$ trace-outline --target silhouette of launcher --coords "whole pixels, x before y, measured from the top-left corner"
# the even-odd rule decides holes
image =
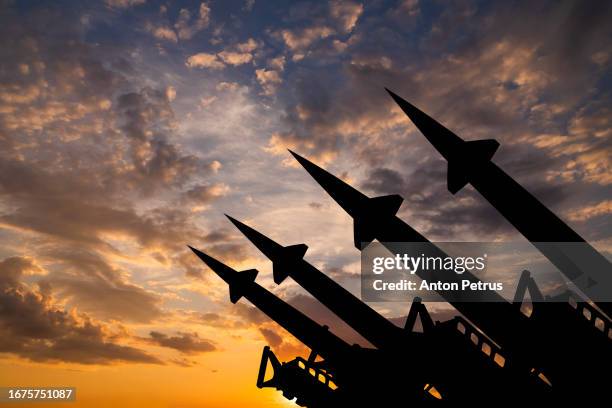
[[[478,348],[482,348],[482,342],[493,343],[480,334],[476,328],[463,319],[457,319],[447,322],[434,324],[424,305],[417,299],[412,305],[403,329],[396,326],[302,258],[307,250],[307,245],[301,244],[284,247],[252,228],[229,216],[231,222],[263,253],[273,262],[273,273],[275,282],[279,284],[289,276],[378,349],[395,356],[400,352],[400,360],[405,360],[402,364],[420,367],[420,377],[423,382],[434,385],[436,390],[442,394],[447,401],[463,401],[467,389],[472,389],[476,396],[471,398],[472,402],[478,400],[485,402],[493,395],[501,395],[510,391],[508,377],[515,376],[521,378],[515,366],[506,365],[504,369],[500,369],[499,359],[502,355],[498,351],[487,356],[476,348],[474,342],[467,339],[472,335],[482,339]],[[523,388],[537,395],[545,394],[550,391],[543,381],[525,377]],[[417,318],[421,319],[424,333],[413,331]],[[463,369],[468,363],[471,367],[472,375],[466,379]],[[459,323],[469,331],[467,337],[456,328]],[[419,350],[417,354],[402,354],[406,349]],[[479,384],[478,389],[473,386],[475,382]],[[488,387],[482,387],[482,383],[487,383]],[[463,360],[466,355],[471,357],[467,360]]]
[[[609,318],[580,295],[567,291],[553,298],[544,298],[527,270],[521,274],[513,302],[509,302],[493,291],[486,291],[476,299],[448,291],[438,291],[439,295],[462,314],[444,322],[434,321],[418,298],[413,301],[403,329],[396,326],[304,259],[308,247],[304,244],[284,246],[228,215],[229,220],[272,262],[274,283],[280,284],[290,277],[372,344],[375,348],[350,345],[255,282],[257,270],[238,272],[193,247],[189,248],[230,286],[230,299],[234,304],[243,296],[312,350],[310,356],[281,363],[268,346],[264,348],[257,381],[257,387],[274,387],[301,406],[313,407],[406,405],[412,402],[431,404],[441,400],[455,404],[504,402],[533,403],[567,402],[580,398],[581,403],[599,401],[609,385],[605,372],[612,361],[612,325]],[[587,258],[606,260],[553,214],[490,161],[498,145],[495,141],[465,142],[408,103],[389,91],[402,108],[449,162],[449,190],[454,193],[470,182],[558,267],[588,295],[601,295],[602,273],[591,273],[576,266]],[[360,250],[376,239],[393,253],[403,253],[397,243],[430,241],[396,216],[403,199],[397,195],[370,198],[321,168],[295,153],[290,152],[307,171],[354,220],[354,244]],[[562,223],[549,235],[540,235],[507,205],[498,208],[501,193],[496,191],[496,183],[508,183],[519,197],[528,196],[520,208],[534,208],[544,225]],[[580,254],[568,253],[563,246],[540,246],[540,236],[548,242],[579,241],[586,245]],[[420,279],[453,282],[458,275],[439,271],[418,271]],[[523,299],[528,292],[533,300],[529,314],[522,310]],[[447,257],[442,250],[431,244],[429,256]],[[478,278],[466,271],[461,277],[477,284]],[[414,331],[417,318],[421,320],[422,332]],[[268,363],[272,366],[272,378],[266,379]],[[597,306],[605,311],[607,304],[598,301]],[[491,172],[493,182],[480,172]],[[473,300],[487,301],[486,306]]]
[[[520,311],[522,295],[528,288],[531,295],[538,288],[528,275],[524,275],[514,303],[510,303],[494,292],[485,294],[484,298],[492,302],[485,305],[474,301],[478,299],[457,298],[454,292],[437,291],[441,296],[477,327],[505,350],[505,359],[523,374],[534,374],[557,386],[555,391],[556,395],[568,399],[578,386],[590,388],[606,387],[606,379],[596,373],[596,369],[605,370],[611,361],[610,334],[611,327],[610,320],[600,312],[582,301],[577,295],[568,293],[559,296],[578,301],[581,306],[574,308],[568,303],[558,303],[561,299],[550,299],[550,303],[534,303],[532,315],[527,316]],[[401,200],[401,196],[392,196],[369,198],[333,175],[293,152],[290,152],[306,170],[354,220],[355,237],[359,250],[366,242],[376,239],[393,253],[402,253],[395,243],[410,242],[428,242],[426,238],[396,216],[394,211],[381,212],[371,211],[372,201],[380,203],[391,197]],[[449,282],[457,278],[455,274],[419,270],[415,274],[425,280],[439,280]],[[433,256],[447,257],[445,253],[432,245]],[[461,276],[475,282],[479,279],[466,272]]]
[[[371,405],[392,403],[396,398],[394,391],[398,389],[410,390],[406,396],[407,401],[421,402],[436,398],[427,386],[413,380],[408,376],[398,379],[388,365],[389,358],[381,357],[382,352],[374,349],[363,348],[358,345],[350,345],[335,335],[324,326],[320,325],[255,282],[258,271],[254,269],[238,272],[199,250],[188,246],[196,255],[229,285],[230,299],[234,304],[243,296],[264,313],[284,328],[313,351],[308,360],[298,358],[282,365],[268,347],[264,348],[257,384],[261,387],[273,387],[281,390],[288,399],[296,398],[296,403],[301,406],[318,407]],[[269,361],[275,373],[271,379],[265,380],[265,366]],[[365,373],[377,373],[375,378]],[[323,357],[323,361],[316,361],[317,356]],[[414,388],[416,383],[420,389]],[[372,388],[378,392],[372,393]]]

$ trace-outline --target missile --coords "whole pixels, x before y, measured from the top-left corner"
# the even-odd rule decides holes
[[[356,248],[361,250],[364,244],[368,244],[375,239],[377,233],[381,230],[380,226],[386,224],[389,219],[396,215],[404,199],[398,195],[389,195],[371,198],[360,192],[351,186],[292,151],[288,150],[294,157],[326,191],[354,220],[354,244]],[[399,242],[404,240],[400,234],[394,229],[386,229],[386,242]]]
[[[301,286],[334,313],[348,324],[376,347],[382,349],[396,346],[402,330],[374,310],[336,282],[309,263],[303,258],[308,248],[305,244],[286,246],[281,245],[254,229],[228,215],[226,215],[231,222],[267,257],[273,262],[273,275],[275,283],[279,284],[290,276]]]
[[[466,299],[454,291],[438,290],[438,294],[489,336],[509,351],[518,362],[526,363],[526,358],[541,362],[542,367],[550,366],[555,357],[539,351],[547,348],[543,336],[517,336],[516,333],[535,333],[538,329],[532,325],[527,316],[521,313],[495,291],[483,290],[479,299],[488,303],[486,307],[475,299]],[[409,242],[429,242],[426,238],[395,215],[389,214],[380,215],[355,211],[367,201],[371,199],[320,167],[294,152],[289,151],[305,169],[347,213],[353,216],[355,226],[366,224],[370,225],[370,235],[395,254],[399,253],[394,243]],[[416,273],[419,278],[431,282],[439,281],[451,283],[465,278],[476,284],[481,281],[468,271],[461,275],[441,271],[425,270],[420,269]],[[430,255],[443,258],[447,256],[442,250],[432,244]],[[377,221],[372,223],[367,217],[374,217]],[[354,217],[363,217],[359,221]]]
[[[238,272],[199,250],[188,246],[196,255],[230,286],[230,299],[234,304],[243,296],[260,310],[284,328],[313,351],[313,359],[319,354],[324,360],[324,366],[330,369],[342,395],[354,403],[361,400],[366,401],[372,400],[369,405],[382,401],[386,406],[397,397],[391,391],[401,384],[407,392],[405,397],[409,401],[420,401],[429,394],[422,392],[424,383],[419,372],[410,372],[401,377],[397,377],[394,370],[388,370],[389,362],[378,350],[351,345],[335,335],[325,326],[320,325],[255,282],[257,271],[253,269],[242,272]],[[384,392],[380,395],[371,395],[370,388],[379,388]]]
[[[258,270],[252,269],[241,272],[236,271],[223,263],[195,248],[188,247],[212,270],[229,285],[230,299],[232,303],[236,303],[240,298],[244,297],[265,314],[284,328],[299,340],[311,349],[315,351],[327,361],[332,362],[345,359],[352,348],[349,344],[332,333],[325,327],[320,325],[255,282]]]
[[[559,367],[559,356],[567,354],[567,350],[576,347],[576,343],[564,337],[565,329],[562,325],[545,329],[519,311],[519,309],[494,292],[488,291],[484,300],[490,302],[485,305],[474,302],[465,302],[444,291],[437,291],[442,297],[491,338],[502,346],[512,358],[515,364],[524,368],[538,366],[551,379],[560,383],[575,381],[574,370],[589,370],[590,363],[583,359],[574,360],[565,367]],[[428,242],[426,238],[396,216],[378,217],[379,222],[373,225],[372,231],[376,239],[394,254],[399,253],[393,242]],[[312,177],[348,212],[364,194],[353,195],[354,188],[337,189],[336,186],[346,183],[296,153],[290,152]],[[417,270],[416,276],[428,281],[451,281],[454,274],[427,274]],[[433,256],[447,257],[443,251],[432,245]],[[474,282],[480,281],[466,271],[462,276]],[[549,306],[564,307],[563,303]],[[553,343],[557,347],[550,347]]]
[[[318,300],[379,349],[393,353],[408,349],[418,351],[410,354],[409,360],[411,365],[418,368],[424,378],[429,378],[444,395],[446,400],[458,398],[459,394],[472,386],[471,380],[461,380],[462,367],[454,363],[456,356],[449,351],[461,346],[452,339],[439,337],[442,332],[438,330],[423,304],[417,298],[412,305],[403,330],[396,326],[315,267],[303,259],[307,246],[303,244],[284,246],[267,237],[253,228],[225,214],[229,220],[266,256],[273,262],[274,281],[279,284],[289,276]],[[494,374],[474,362],[473,374],[488,378]],[[423,333],[411,331],[419,315],[424,329]],[[446,343],[444,348],[439,347],[439,343]],[[497,385],[503,388],[502,384]]]
[[[608,302],[612,292],[612,264],[589,244],[584,239],[491,160],[499,146],[498,142],[492,139],[471,141],[464,140],[407,101],[385,88],[394,100],[419,130],[448,162],[447,177],[447,188],[453,195],[469,183],[527,239],[569,279],[601,309],[612,317],[612,303]]]

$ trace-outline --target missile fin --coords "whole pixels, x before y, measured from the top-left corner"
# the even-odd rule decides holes
[[[364,248],[375,239],[375,231],[371,227],[371,222],[368,222],[367,218],[358,217],[354,219],[354,244],[356,248],[360,250]]]
[[[400,195],[395,194],[393,195],[389,195],[376,197],[368,199],[368,212],[374,215],[382,214],[391,216],[396,214],[401,206],[403,199]]]
[[[255,281],[258,271],[255,269],[251,269],[240,272],[235,275],[235,280],[230,286],[230,301],[235,304],[244,294],[245,289],[247,285]]]
[[[486,139],[484,140],[467,141],[463,143],[461,148],[454,154],[449,157],[447,169],[447,188],[452,194],[456,194],[460,190],[469,182],[469,178],[473,171],[478,171],[479,165],[491,160],[491,159],[499,147],[499,142],[493,139]]]
[[[464,170],[460,164],[454,161],[449,161],[447,167],[447,187],[449,191],[453,194],[455,194],[459,191],[469,182],[468,175]]]
[[[276,284],[282,283],[289,275],[291,268],[297,267],[298,262],[302,260],[306,253],[308,246],[304,244],[297,244],[284,247],[280,252],[279,258],[273,260],[273,279]]]
[[[477,158],[478,160],[487,161],[491,160],[491,159],[498,149],[500,145],[498,141],[494,139],[485,139],[481,140],[466,141],[464,149],[468,151],[470,158]]]

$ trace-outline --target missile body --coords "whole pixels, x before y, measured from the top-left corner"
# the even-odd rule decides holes
[[[318,300],[380,350],[388,351],[380,357],[401,355],[403,357],[391,365],[398,365],[403,358],[413,367],[423,383],[432,384],[444,397],[445,401],[475,401],[474,393],[478,393],[478,399],[485,401],[492,396],[508,392],[509,376],[515,380],[524,381],[524,386],[536,395],[546,395],[547,389],[537,382],[518,372],[508,372],[500,370],[492,360],[487,358],[468,341],[463,341],[462,337],[454,330],[448,330],[445,325],[435,325],[423,305],[419,302],[413,303],[404,330],[395,325],[302,258],[308,248],[303,244],[285,247],[245,224],[231,217],[227,216],[234,225],[263,253],[273,262],[274,281],[279,284],[289,276]],[[463,376],[464,361],[457,357],[470,355],[471,376],[467,377]],[[421,333],[412,330],[418,314],[421,318],[425,332]],[[403,354],[406,349],[417,352],[407,354]],[[481,385],[487,381],[486,392]],[[477,381],[481,386],[474,386]]]
[[[421,402],[431,400],[431,396],[423,391],[423,382],[419,382],[419,372],[408,372],[403,376],[398,377],[390,367],[388,357],[378,350],[365,348],[355,345],[350,345],[329,331],[327,327],[320,325],[255,282],[257,271],[253,269],[241,272],[236,271],[199,250],[189,247],[195,254],[229,285],[231,302],[236,303],[242,296],[324,359],[322,363],[329,371],[338,387],[339,394],[331,406],[359,405],[374,406],[379,403],[386,405],[397,403],[400,399],[393,391],[399,389],[406,389],[406,395],[402,394],[401,399],[411,402]],[[378,393],[370,392],[377,389]]]
[[[401,329],[382,316],[343,287],[303,259],[307,246],[303,244],[284,247],[252,228],[229,216],[231,222],[265,255],[273,262],[274,283],[280,284],[287,276],[291,276],[294,280],[377,348],[390,348],[398,340],[398,333]]]
[[[332,333],[326,328],[320,325],[255,282],[257,271],[253,269],[241,272],[236,271],[217,260],[194,248],[189,247],[195,254],[229,285],[231,302],[235,303],[243,296],[261,311],[288,331],[303,343],[329,361],[340,358],[345,358],[351,346]]]
[[[427,139],[448,162],[447,187],[453,195],[469,183],[529,241],[602,310],[612,317],[612,304],[609,300],[612,292],[612,264],[589,244],[584,239],[491,160],[500,144],[494,140],[465,141],[411,104],[392,92],[387,90],[395,101]]]
[[[512,304],[493,291],[485,291],[484,299],[490,301],[486,305],[473,301],[467,302],[453,292],[438,291],[439,295],[505,349],[516,365],[526,370],[534,369],[545,372],[549,379],[560,384],[576,381],[572,370],[583,370],[593,366],[590,362],[580,358],[568,362],[563,368],[559,368],[559,355],[563,348],[575,347],[575,344],[567,344],[563,339],[563,325],[547,331],[535,324]],[[410,242],[429,242],[426,238],[396,216],[399,196],[390,196],[370,198],[359,192],[331,174],[295,153],[290,152],[307,171],[354,220],[356,245],[361,249],[361,244],[376,239],[394,254],[400,253],[393,243]],[[458,275],[445,272],[427,271],[418,270],[416,274],[422,279],[452,282]],[[433,253],[424,255],[446,257],[443,251],[432,245]],[[461,277],[477,283],[479,279],[466,271]],[[378,212],[362,210],[373,207],[377,208]],[[375,204],[369,204],[367,200],[373,200]],[[593,377],[584,374],[583,379]],[[564,387],[557,387],[560,393]]]

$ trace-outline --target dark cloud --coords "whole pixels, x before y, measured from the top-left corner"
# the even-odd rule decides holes
[[[163,314],[160,308],[160,297],[157,295],[129,282],[125,277],[126,273],[108,263],[100,256],[94,253],[83,251],[55,251],[48,253],[56,263],[56,267],[59,271],[45,280],[54,289],[55,293],[80,309],[100,318],[113,319],[138,322],[149,322]]]
[[[278,334],[274,331],[263,327],[259,329],[259,330],[262,335],[265,339],[268,344],[272,347],[277,348],[283,343],[283,338]]]
[[[205,191],[203,182],[193,188],[195,176],[204,177],[219,169],[219,162],[208,162],[185,152],[177,143],[177,125],[164,84],[157,90],[143,81],[123,45],[115,44],[100,45],[86,42],[83,35],[89,20],[82,18],[80,6],[65,12],[50,5],[22,14],[9,7],[3,8],[0,34],[7,42],[1,51],[0,90],[0,228],[33,233],[25,241],[24,251],[36,241],[37,252],[29,255],[43,256],[50,267],[42,284],[69,304],[98,318],[142,322],[149,322],[162,315],[160,296],[132,282],[130,272],[115,261],[125,253],[116,246],[117,240],[135,243],[141,256],[154,258],[167,267],[175,267],[195,275],[195,268],[184,244],[202,235],[193,221],[194,213],[189,206],[179,205],[184,194],[199,203],[207,202],[224,193],[222,186],[213,184]],[[141,205],[154,195],[165,197],[151,205]],[[40,29],[48,19],[55,22],[44,30]]]
[[[205,184],[207,185],[197,185],[184,192],[184,196],[188,202],[201,205],[210,203],[211,202],[226,194],[228,189],[226,185],[218,184],[211,185]]]
[[[231,306],[233,311],[237,316],[250,324],[259,325],[266,322],[269,322],[270,320],[265,314],[255,307],[244,303],[240,302],[236,304]]]
[[[121,362],[162,364],[160,360],[140,349],[121,343],[127,340],[120,331],[114,332],[108,327],[94,321],[86,315],[66,311],[54,305],[54,299],[48,294],[43,285],[39,291],[30,289],[20,282],[23,275],[40,268],[29,259],[16,257],[12,257],[0,261],[0,328],[3,334],[0,340],[0,352],[14,354],[33,361],[59,361],[83,364],[109,364]]]
[[[454,197],[446,192],[445,163],[385,93],[383,87],[389,87],[415,104],[466,139],[497,138],[503,145],[494,160],[548,206],[562,214],[577,204],[572,200],[589,182],[601,191],[609,185],[610,138],[602,137],[611,129],[600,101],[610,104],[608,72],[610,61],[611,27],[604,22],[612,15],[610,4],[569,1],[536,5],[523,2],[509,2],[495,6],[464,0],[443,7],[413,8],[411,17],[403,10],[400,25],[396,10],[383,15],[360,20],[347,50],[326,68],[302,66],[288,72],[291,90],[283,95],[286,131],[275,134],[269,142],[275,147],[290,146],[323,164],[336,158],[335,166],[351,166],[346,159],[357,157],[361,165],[357,174],[365,174],[361,185],[378,193],[402,193],[407,200],[406,211],[418,219],[425,231],[442,239],[458,238],[468,232],[482,239],[509,234],[509,225],[468,188]],[[593,229],[586,236],[601,235]]]
[[[214,351],[216,350],[216,346],[209,340],[200,338],[197,333],[188,333],[180,332],[175,336],[170,336],[153,330],[150,334],[151,340],[153,343],[163,347],[171,348],[185,354],[195,354]]]

